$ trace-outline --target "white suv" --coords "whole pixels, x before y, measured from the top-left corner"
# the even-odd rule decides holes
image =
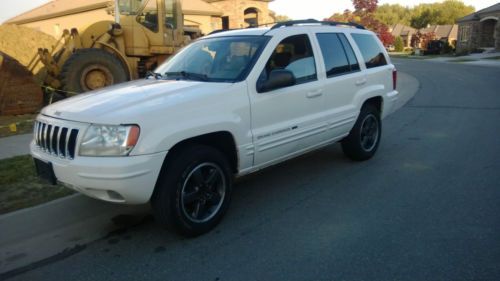
[[[37,118],[31,150],[39,175],[53,182],[59,182],[88,196],[111,202],[131,204],[151,203],[157,219],[185,235],[192,236],[207,232],[219,222],[229,206],[233,178],[245,175],[340,140],[345,154],[353,160],[366,160],[373,156],[379,144],[381,133],[381,120],[393,111],[398,95],[396,88],[396,71],[385,50],[375,34],[356,25],[305,20],[280,23],[271,28],[252,28],[214,33],[190,44],[158,68],[145,79],[126,83],[70,98],[44,108]]]

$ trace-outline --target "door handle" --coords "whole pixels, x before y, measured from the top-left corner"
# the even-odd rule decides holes
[[[317,91],[312,91],[307,93],[306,97],[309,98],[315,98],[319,97],[323,95],[323,91],[321,90],[315,90]]]
[[[367,83],[367,82],[366,78],[365,78],[358,80],[355,82],[356,86],[361,86]]]

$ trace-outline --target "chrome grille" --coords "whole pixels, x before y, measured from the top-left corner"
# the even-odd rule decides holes
[[[34,130],[34,134],[35,142],[38,148],[44,152],[61,158],[72,159],[75,157],[76,146],[79,129],[71,128],[61,126],[53,125],[38,121],[35,121]]]

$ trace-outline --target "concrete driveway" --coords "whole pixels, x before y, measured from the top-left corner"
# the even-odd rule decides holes
[[[78,253],[65,259],[53,261],[20,275],[14,276],[12,280],[294,280],[500,280],[500,75],[500,69],[463,65],[454,65],[408,60],[395,60],[398,70],[414,75],[420,82],[420,89],[414,99],[385,121],[382,143],[375,158],[367,162],[357,163],[350,161],[343,156],[338,144],[245,178],[236,184],[232,204],[227,216],[216,230],[196,239],[185,240],[163,229],[150,220],[138,226],[88,245]]]

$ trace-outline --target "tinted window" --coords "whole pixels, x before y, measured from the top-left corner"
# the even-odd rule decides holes
[[[359,65],[354,54],[350,45],[343,34],[329,33],[324,33],[320,34],[317,34],[318,41],[322,52],[327,73],[328,78],[329,77],[353,71],[359,70]],[[345,44],[341,39],[345,39]],[[349,52],[349,55],[346,54]]]
[[[304,35],[297,35],[286,38],[278,44],[273,53],[266,64],[266,66],[259,79],[259,83],[264,83],[267,79],[272,71],[279,70],[288,70],[292,72],[295,78],[296,84],[303,83],[317,79],[315,61],[310,41],[307,35],[303,34]]]
[[[339,38],[340,38],[349,61],[351,69],[351,71],[355,71],[360,70],[360,67],[358,61],[354,52],[351,45],[344,34],[338,34]]]
[[[384,53],[376,40],[374,36],[367,34],[352,34],[352,36],[359,48],[363,56],[367,68],[371,68],[380,66],[387,65],[387,62]]]

